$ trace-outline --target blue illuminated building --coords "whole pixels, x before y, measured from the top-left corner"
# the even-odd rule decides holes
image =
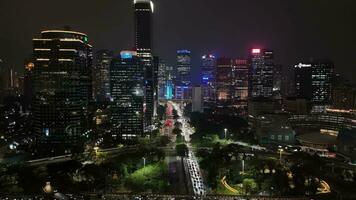
[[[191,52],[188,50],[178,50],[177,53],[177,69],[175,85],[180,86],[187,86],[191,84],[191,75],[190,77],[191,71]]]
[[[203,91],[203,100],[206,102],[214,102],[216,94],[215,95],[216,87],[216,59],[214,55],[210,54],[211,55],[206,55],[202,56],[201,61],[201,83]]]

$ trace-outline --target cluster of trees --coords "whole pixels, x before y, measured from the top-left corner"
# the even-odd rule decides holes
[[[131,174],[126,178],[125,185],[128,189],[129,187],[131,191],[138,192],[153,192],[158,193],[167,191],[168,185],[167,177],[168,173],[168,168],[164,161],[162,161],[157,163],[149,165],[143,168],[137,170]]]
[[[256,194],[260,192],[264,192],[268,194],[283,195],[287,194],[289,191],[289,181],[286,170],[281,166],[277,160],[263,160],[255,158],[250,158],[243,155],[239,146],[235,144],[230,144],[222,147],[218,142],[211,151],[207,150],[198,150],[197,155],[202,158],[200,165],[207,175],[207,180],[213,190],[217,189],[223,176],[226,176],[229,184],[240,190],[241,194]],[[245,165],[245,173],[242,173],[242,159],[244,159]]]
[[[225,115],[209,113],[204,113],[192,112],[190,120],[191,125],[195,128],[195,133],[192,137],[192,142],[198,142],[204,137],[214,135],[218,135],[224,139],[225,135],[224,129],[227,129],[227,138],[234,139],[245,140],[249,140],[247,141],[253,140],[253,135],[249,134],[247,130],[248,124],[246,120],[240,117],[236,116]]]

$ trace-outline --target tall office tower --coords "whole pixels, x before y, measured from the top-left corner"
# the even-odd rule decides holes
[[[114,140],[135,138],[143,135],[143,121],[144,113],[143,115],[144,107],[143,109],[144,101],[144,76],[143,78],[144,71],[142,68],[142,63],[141,59],[137,57],[137,53],[134,51],[122,51],[120,54],[120,58],[113,58],[110,70],[110,91],[112,100],[111,111],[111,121],[112,127],[111,132]]]
[[[325,61],[317,60],[312,62],[312,99],[313,107],[312,112],[324,112],[328,106],[332,105],[332,91],[333,87],[332,86],[334,74],[334,64],[329,61]]]
[[[39,136],[39,148],[50,154],[59,154],[82,150],[83,145],[81,140],[84,133],[87,129],[89,121],[88,112],[88,105],[92,98],[92,47],[88,43],[88,38],[86,34],[71,31],[53,30],[41,31],[41,38],[37,39],[33,39],[33,45],[34,67],[33,69],[34,99],[32,103],[34,129],[35,134]]]
[[[145,83],[144,94],[145,99],[144,103],[145,111],[145,126],[149,126],[152,125],[152,120],[154,113],[155,104],[156,104],[154,95],[155,91],[154,76],[154,66],[152,54],[152,15],[154,8],[153,2],[150,0],[134,0],[135,16],[135,48],[137,52],[138,57],[142,60],[142,64],[144,69],[144,75]]]
[[[95,56],[94,75],[93,73],[94,85],[94,96],[96,100],[97,101],[102,102],[106,102],[110,100],[110,82],[109,77],[110,67],[111,61],[113,57],[113,52],[111,51],[105,50],[101,50],[96,52]]]
[[[191,71],[191,52],[188,50],[178,50],[177,53],[177,59],[176,78],[175,85],[178,86],[190,86],[191,82],[191,75],[190,77]]]
[[[221,102],[231,101],[233,96],[233,88],[232,84],[233,78],[232,70],[233,68],[232,59],[228,58],[219,58],[217,59],[216,78],[216,84],[217,92],[216,90],[217,99],[220,103]]]
[[[201,83],[203,91],[203,100],[206,102],[215,102],[216,94],[216,59],[214,55],[210,54],[211,55],[203,55],[201,61]]]
[[[171,79],[169,79],[166,81],[165,88],[165,93],[164,98],[167,100],[172,100],[173,96],[173,84]]]
[[[307,63],[300,63],[297,65],[295,65],[295,85],[296,89],[297,97],[306,99],[311,101],[312,105],[312,112],[324,112],[326,108],[332,104],[332,87],[334,72],[334,66],[332,62],[328,61],[321,61],[318,60]]]
[[[295,85],[296,97],[299,98],[310,100],[312,99],[312,64],[299,63],[299,64],[294,66],[295,81]]]
[[[240,102],[245,102],[248,100],[249,76],[249,69],[248,60],[246,59],[237,59],[234,61],[233,70],[233,81],[232,85],[234,86],[234,93],[233,91],[234,99]]]
[[[159,62],[158,71],[158,87],[159,95],[158,95],[160,99],[164,99],[165,97],[165,90],[166,82],[168,79],[168,69],[167,71],[168,66],[166,64],[164,60],[160,60]]]
[[[250,71],[250,95],[248,95],[252,98],[260,97],[271,98],[273,94],[273,70],[274,66],[273,59],[273,51],[271,51],[260,49],[252,49],[250,56],[250,66],[251,64]]]

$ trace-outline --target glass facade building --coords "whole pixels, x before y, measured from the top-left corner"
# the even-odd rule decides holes
[[[152,119],[153,119],[156,101],[155,94],[157,92],[156,88],[155,79],[155,66],[152,54],[152,15],[154,7],[152,0],[134,0],[135,18],[135,24],[134,22],[135,30],[135,48],[137,52],[137,56],[142,60],[142,65],[144,69],[144,85],[145,85],[144,89],[145,125],[149,127],[152,123]]]
[[[271,98],[273,94],[273,71],[274,65],[273,60],[274,58],[273,51],[266,50],[262,49],[254,49],[251,51],[250,58],[250,95],[248,95],[252,98],[263,97],[267,98]]]
[[[142,64],[140,59],[137,57],[137,53],[133,51],[122,51],[120,57],[121,58],[114,58],[111,63],[110,74],[111,108],[111,125],[112,123],[111,134],[113,139],[129,139],[141,136],[143,135],[143,121],[144,113],[143,115],[144,107],[144,84]]]
[[[81,138],[87,130],[89,122],[88,105],[92,98],[92,48],[88,43],[88,38],[86,34],[70,31],[54,30],[42,31],[40,39],[33,39],[33,53],[34,57],[33,80],[33,100],[32,104],[33,118],[33,126],[35,134],[39,137],[38,141],[39,151],[43,150],[47,154],[59,154],[71,152],[82,149]]]
[[[206,102],[215,102],[216,94],[216,60],[215,56],[210,54],[211,55],[206,55],[202,56],[201,61],[201,83],[203,91],[203,100]]]
[[[95,64],[93,77],[94,81],[94,96],[96,100],[97,101],[102,102],[109,101],[110,97],[110,83],[109,79],[110,67],[111,61],[113,57],[113,52],[111,51],[105,50],[101,50],[95,53]]]

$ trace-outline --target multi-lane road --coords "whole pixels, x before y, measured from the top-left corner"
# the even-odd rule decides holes
[[[187,183],[192,189],[194,195],[206,195],[207,192],[204,183],[201,171],[197,160],[191,147],[190,142],[190,137],[194,132],[193,128],[192,128],[188,122],[188,120],[184,117],[183,112],[182,105],[177,103],[169,102],[177,112],[178,116],[179,117],[177,121],[179,121],[182,125],[182,135],[188,148],[188,157],[183,159],[184,163],[186,167],[187,173],[189,177],[189,183]]]

